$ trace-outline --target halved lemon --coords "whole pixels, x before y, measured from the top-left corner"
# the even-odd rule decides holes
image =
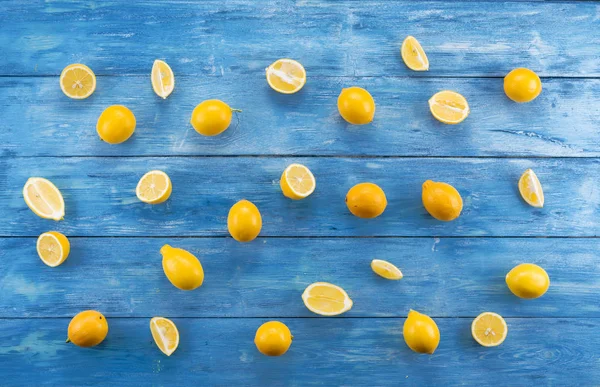
[[[292,94],[298,92],[306,84],[306,72],[303,66],[297,61],[290,59],[279,59],[266,68],[266,77],[269,85],[276,91],[285,94]]]
[[[409,69],[416,71],[427,71],[429,68],[429,62],[425,52],[421,46],[417,39],[412,36],[408,36],[403,42],[401,48],[401,55],[404,62]]]
[[[537,208],[542,208],[544,204],[544,195],[542,187],[540,182],[536,175],[532,169],[527,169],[522,175],[519,180],[518,184],[520,193],[523,199],[530,205]]]
[[[303,302],[308,309],[314,313],[325,316],[333,316],[341,314],[351,309],[354,304],[346,292],[341,288],[328,282],[318,282],[312,284],[307,287],[302,295]]]
[[[58,221],[64,219],[65,209],[64,201],[61,193],[55,185],[47,179],[36,177],[30,177],[27,181],[23,189],[23,193],[24,199],[29,208],[37,215],[42,218],[51,219]]]
[[[316,181],[311,171],[306,166],[299,164],[291,164],[283,172],[280,182],[280,186],[284,195],[289,198],[296,200],[302,199],[307,197],[314,192],[316,185]]]
[[[161,98],[165,99],[173,92],[175,84],[175,78],[172,70],[169,65],[165,62],[157,59],[154,62],[151,73],[151,81],[154,92]]]
[[[158,170],[154,170],[147,173],[140,179],[136,188],[136,195],[140,201],[150,204],[157,204],[162,203],[168,199],[172,192],[172,185],[169,176],[164,172]]]
[[[81,64],[71,64],[64,68],[60,76],[60,87],[64,94],[73,99],[84,99],[90,96],[95,91],[96,85],[96,78],[94,73],[88,66]]]
[[[371,267],[374,272],[380,276],[387,279],[392,280],[399,280],[403,278],[403,274],[396,266],[389,262],[383,260],[375,259],[371,261]]]
[[[169,319],[162,317],[153,317],[150,322],[150,327],[153,338],[158,347],[165,355],[169,356],[177,349],[179,342],[179,333],[175,324]]]
[[[51,267],[55,267],[63,263],[68,257],[70,250],[70,244],[66,236],[56,231],[51,231],[41,234],[38,238],[36,246],[39,257],[45,264]]]
[[[472,323],[471,329],[473,338],[481,345],[487,347],[499,346],[507,337],[508,328],[504,319],[498,314],[490,312],[484,312],[475,318]]]
[[[447,124],[457,124],[466,119],[470,112],[470,109],[466,99],[458,93],[446,90],[447,91],[441,91],[437,93],[428,100],[431,114],[438,120]]]

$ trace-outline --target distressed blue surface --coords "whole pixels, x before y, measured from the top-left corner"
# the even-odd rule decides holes
[[[336,385],[428,385],[595,386],[600,382],[600,267],[599,263],[600,174],[600,2],[312,0],[222,1],[0,1],[0,112],[0,365],[1,385],[133,385],[273,385],[277,386]],[[166,243],[188,249],[200,258],[206,273],[205,284],[194,292],[181,292],[170,285],[161,270],[159,248]],[[39,219],[26,208],[20,190],[29,176],[49,177],[62,191],[67,205],[63,223]],[[355,302],[352,310],[339,318],[319,318],[304,307],[299,296],[315,280],[343,285]],[[194,105],[207,98],[218,98],[241,110],[229,130],[215,139],[198,136],[187,123]],[[432,219],[421,206],[421,185],[426,178],[454,184],[464,199],[463,215],[452,223]],[[105,312],[110,328],[107,340],[97,348],[84,350],[64,343],[69,318],[84,308]],[[441,329],[441,344],[433,356],[416,355],[403,344],[402,323],[410,308],[432,315]],[[127,143],[112,147],[96,139],[95,120],[106,106],[119,103],[130,107],[139,121],[135,135]],[[342,86],[360,85],[372,92],[378,108],[373,124],[356,128],[341,121],[334,103]],[[538,300],[519,300],[508,291],[503,277],[520,262],[538,263],[552,278],[549,292]],[[384,188],[390,205],[380,218],[362,221],[349,214],[343,200],[348,188],[361,181],[372,181]],[[226,218],[229,207],[242,197],[256,202],[265,223],[259,239],[242,245],[227,237]],[[264,81],[264,68],[280,57],[298,58],[308,70],[307,86],[291,97],[274,93]],[[431,118],[426,100],[442,88],[460,91],[469,101],[472,113],[460,126],[445,126]],[[542,76],[543,94],[531,104],[514,104],[502,94],[502,76],[519,65],[529,67]],[[266,358],[257,352],[252,341],[257,326],[273,318],[289,324],[295,342],[282,358]],[[72,62],[86,63],[99,75],[95,95],[81,102],[68,99],[59,91],[58,73]],[[293,161],[308,165],[317,177],[317,191],[308,199],[295,203],[282,196],[277,182],[283,169]],[[505,315],[510,332],[499,348],[482,348],[470,338],[471,319],[485,310]],[[134,189],[139,178],[150,169],[164,169],[173,180],[173,195],[164,205],[150,206],[136,201]],[[45,267],[34,252],[37,235],[52,228],[65,233],[73,244],[70,258],[58,268]],[[168,359],[153,345],[148,320],[157,315],[173,318],[182,334],[179,349]],[[424,74],[408,71],[398,54],[402,39],[409,34],[418,37],[428,54],[432,69]],[[164,101],[152,94],[148,73],[155,58],[165,59],[173,68],[177,82],[173,95]],[[520,173],[533,167],[545,187],[546,207],[536,210],[523,203],[516,186]],[[396,283],[376,277],[368,266],[372,258],[388,259],[403,270],[404,278]]]

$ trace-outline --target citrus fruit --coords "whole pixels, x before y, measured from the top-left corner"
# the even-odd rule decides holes
[[[541,93],[542,87],[541,81],[538,75],[530,69],[524,68],[517,68],[508,73],[504,79],[504,90],[506,95],[512,100],[519,103],[524,103],[532,101]]]
[[[179,289],[189,291],[197,288],[202,285],[204,278],[204,272],[200,262],[192,253],[180,248],[174,248],[167,244],[161,248],[160,252],[162,255],[162,264],[163,270],[166,276],[173,285]]]
[[[151,82],[154,92],[161,98],[165,99],[173,92],[175,84],[175,80],[173,72],[169,65],[165,62],[158,59],[154,61],[151,73]]]
[[[61,193],[55,185],[47,179],[36,177],[30,177],[27,181],[23,189],[23,193],[24,199],[28,207],[37,215],[42,218],[51,219],[58,221],[64,219],[65,209],[65,204]]]
[[[338,110],[340,114],[349,124],[360,125],[371,123],[374,117],[376,107],[372,95],[366,90],[359,87],[350,87],[342,89],[337,101]]]
[[[490,312],[483,312],[473,320],[471,327],[471,332],[474,339],[481,345],[487,347],[492,347],[500,345],[506,338],[508,330],[505,320],[498,314]]]
[[[345,201],[348,208],[352,214],[360,218],[373,218],[377,217],[383,213],[387,205],[387,200],[384,192],[380,187],[375,184],[366,182],[367,183],[360,183],[352,187],[347,193]]]
[[[284,324],[278,321],[270,321],[263,324],[257,329],[254,342],[258,350],[263,354],[269,356],[280,356],[286,353],[291,345],[293,337],[288,327]]]
[[[101,343],[106,338],[108,331],[108,326],[106,318],[99,311],[89,310],[78,313],[70,322],[68,328],[68,337],[67,342],[71,342],[76,345],[82,347],[92,347]]]
[[[82,64],[71,64],[63,69],[60,76],[60,85],[61,89],[65,95],[73,99],[84,99],[90,96],[96,90],[96,77],[92,70],[88,67]]]
[[[206,100],[197,105],[193,111],[190,122],[191,124],[198,133],[205,136],[215,136],[223,132],[229,127],[232,117],[232,112],[241,112],[241,110],[231,108],[225,102],[214,99],[212,100]]]
[[[461,197],[457,190],[452,186],[446,183],[428,180],[423,183],[422,190],[422,201],[425,208],[433,218],[443,221],[451,221],[457,218],[461,213],[463,206],[463,202]]]
[[[423,49],[417,39],[412,36],[408,36],[403,42],[401,48],[401,55],[404,62],[409,69],[416,71],[427,71],[429,68],[429,62],[424,50]]]
[[[179,342],[179,333],[175,324],[169,319],[162,317],[153,317],[150,321],[150,328],[153,339],[158,347],[165,355],[169,356],[177,349]]]
[[[432,115],[441,122],[447,124],[457,124],[466,119],[470,112],[470,109],[466,99],[461,95],[455,92],[446,90],[447,91],[440,91],[430,98],[428,102]]]
[[[51,231],[42,234],[37,238],[36,248],[40,259],[47,265],[51,267],[56,267],[63,263],[67,258],[70,252],[70,244],[66,236],[56,231]]]
[[[302,89],[306,82],[306,72],[303,66],[297,61],[290,59],[279,59],[266,68],[266,75],[267,81],[271,88],[280,93],[287,94],[292,94],[297,92]]]
[[[308,286],[302,294],[302,298],[305,305],[311,312],[325,316],[333,316],[341,314],[351,309],[353,305],[353,302],[345,291],[341,287],[325,282],[317,282]]]
[[[243,242],[249,242],[255,239],[261,231],[262,225],[262,217],[257,207],[251,202],[247,200],[241,200],[232,206],[229,212],[227,222],[228,230],[230,234],[236,241]]]
[[[285,196],[294,200],[304,199],[314,192],[316,185],[316,181],[312,173],[306,166],[299,164],[290,164],[284,171],[280,180],[280,186],[284,195]]]
[[[404,324],[403,329],[404,340],[410,349],[418,353],[433,354],[439,344],[440,338],[440,333],[435,321],[428,316],[412,310],[410,310],[407,318]]]
[[[172,185],[169,176],[164,172],[158,170],[154,170],[145,174],[139,181],[136,188],[136,195],[140,201],[151,204],[157,204],[162,203],[168,199],[172,192]]]
[[[371,267],[374,272],[380,276],[386,279],[393,280],[399,280],[403,278],[402,272],[394,265],[389,262],[383,260],[375,259],[371,261]]]
[[[130,109],[122,105],[112,105],[105,109],[98,118],[96,129],[99,136],[102,140],[110,144],[118,144],[124,142],[131,137],[135,130],[136,124],[136,118]]]
[[[518,297],[528,299],[538,298],[545,294],[549,287],[550,281],[548,274],[544,269],[537,265],[529,263],[525,263],[515,266],[506,276],[506,283],[512,293]]]
[[[527,169],[520,178],[518,183],[519,191],[523,199],[530,205],[537,208],[542,208],[544,204],[544,195],[542,187],[540,182],[533,170]]]

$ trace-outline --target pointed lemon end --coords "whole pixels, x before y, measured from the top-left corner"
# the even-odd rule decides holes
[[[160,253],[163,255],[167,253],[171,248],[172,250],[172,247],[170,245],[166,244],[160,249]]]

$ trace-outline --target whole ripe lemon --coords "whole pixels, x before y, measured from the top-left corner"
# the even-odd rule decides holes
[[[351,213],[360,218],[375,218],[383,213],[387,205],[387,200],[384,192],[380,187],[375,184],[366,182],[358,184],[351,188],[348,192],[345,199],[347,206]]]
[[[166,276],[174,286],[182,290],[192,290],[201,286],[204,279],[204,274],[202,266],[200,262],[194,255],[183,249],[179,248],[174,248],[167,244],[162,247],[160,251],[163,257],[162,262],[163,270]]]
[[[136,124],[136,118],[130,109],[122,105],[112,105],[104,110],[98,118],[96,129],[99,136],[105,142],[112,144],[118,144],[124,142],[131,137],[135,130]]]
[[[537,298],[545,294],[549,287],[550,281],[548,274],[542,267],[529,263],[525,263],[515,266],[506,276],[506,282],[511,292],[515,295],[521,298],[530,299]]]
[[[337,100],[337,104],[340,115],[348,122],[352,124],[359,125],[367,124],[373,121],[375,110],[375,103],[370,93],[365,89],[358,87],[343,88]]]
[[[524,68],[517,68],[508,73],[504,79],[504,90],[507,96],[512,100],[519,103],[529,102],[535,99],[541,92],[542,88],[541,81],[538,75],[530,69]]]
[[[440,338],[440,333],[435,321],[428,316],[412,310],[410,311],[403,327],[403,335],[406,343],[410,349],[418,353],[433,354],[439,344]]]
[[[262,225],[262,220],[261,215],[257,207],[251,202],[247,200],[241,200],[232,206],[229,212],[227,222],[229,234],[237,241],[242,242],[249,242],[255,239],[261,231]]]
[[[205,136],[215,136],[226,130],[230,125],[233,111],[240,112],[240,110],[230,108],[227,104],[219,100],[214,99],[212,100],[206,100],[197,105],[193,111],[190,122],[191,124],[197,132]]]
[[[293,337],[288,327],[284,324],[278,321],[270,321],[263,324],[257,329],[254,342],[258,350],[263,354],[269,356],[280,356],[286,353],[291,345]]]
[[[452,186],[446,183],[428,180],[424,182],[422,189],[422,201],[425,208],[433,218],[443,221],[451,221],[457,218],[461,213],[463,206],[463,202],[461,197],[457,190]]]
[[[71,342],[80,347],[92,347],[101,343],[107,335],[108,331],[108,326],[106,318],[99,311],[89,310],[78,313],[70,322],[68,328],[68,337],[67,342]]]

